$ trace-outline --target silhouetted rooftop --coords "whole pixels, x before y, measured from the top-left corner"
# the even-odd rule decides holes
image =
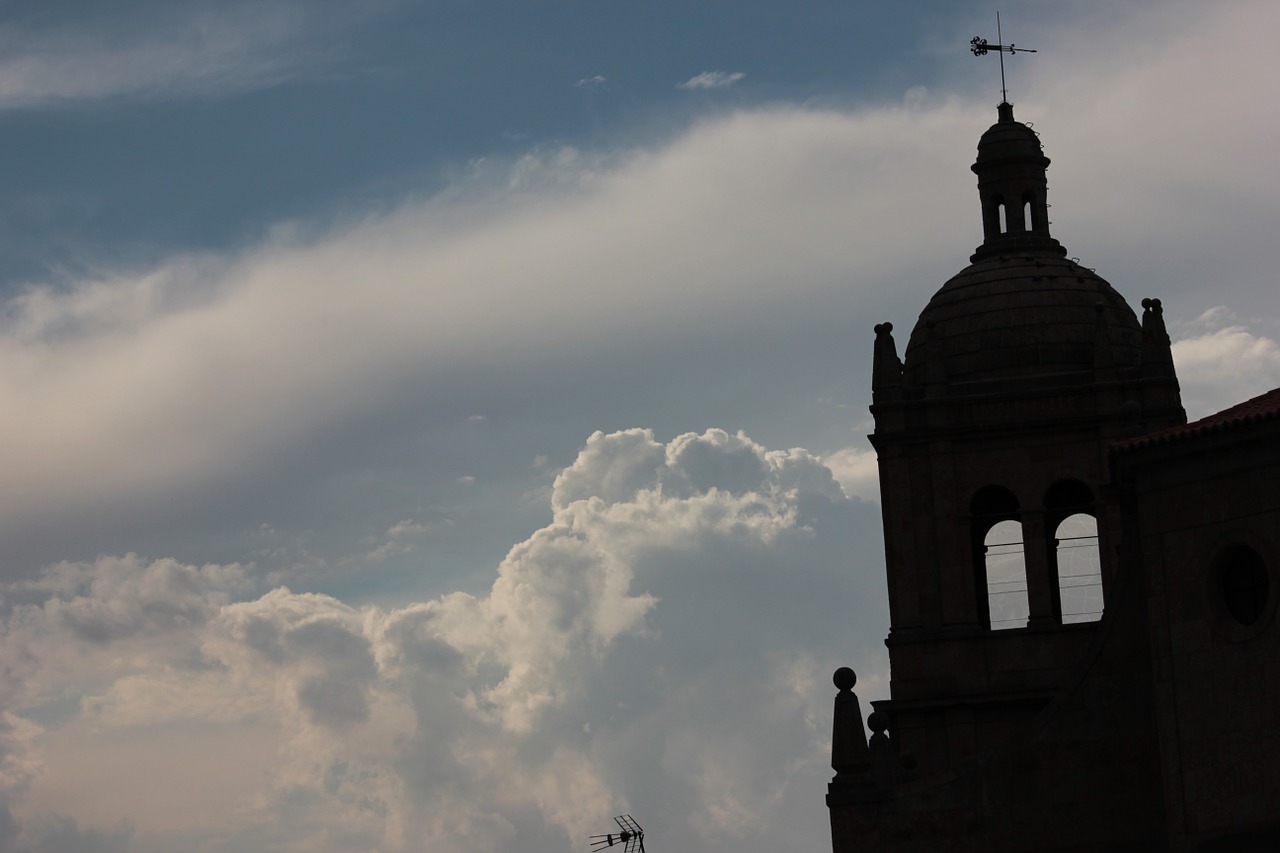
[[[1242,424],[1280,419],[1280,387],[1191,423],[1172,427],[1116,443],[1113,449],[1122,451],[1159,444],[1205,435]]]

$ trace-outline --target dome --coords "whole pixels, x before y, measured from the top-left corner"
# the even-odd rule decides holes
[[[1142,328],[1134,312],[1112,285],[1091,271],[1051,252],[989,257],[975,262],[948,281],[930,300],[913,329],[905,352],[903,384],[916,387],[942,380],[955,391],[956,384],[1040,377],[1069,381],[1068,375],[1094,371],[1101,339],[1108,343],[1108,358],[1115,367],[1138,366],[1142,360]]]
[[[977,161],[971,169],[979,174],[988,167],[1007,163],[1030,164],[1041,170],[1046,169],[1051,161],[1044,154],[1039,138],[1031,127],[1014,119],[1011,104],[1001,104],[999,120],[986,131],[979,140]]]
[[[960,384],[1036,379],[1035,384],[1078,381],[1082,373],[1091,377],[1100,360],[1119,368],[1139,366],[1142,359],[1142,328],[1133,310],[1104,279],[1065,257],[1067,251],[1049,233],[1046,168],[1050,164],[1033,129],[1014,119],[1011,104],[1001,103],[997,121],[981,137],[972,170],[977,176],[985,240],[972,256],[970,265],[943,285],[923,310],[907,344],[902,377],[904,386],[947,385],[953,395]]]

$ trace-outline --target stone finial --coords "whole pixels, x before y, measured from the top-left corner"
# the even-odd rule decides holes
[[[1163,312],[1161,300],[1157,298],[1143,298],[1140,304],[1144,310],[1142,321],[1144,343],[1149,339],[1153,341],[1169,345],[1170,341],[1163,319]]]
[[[892,785],[897,774],[896,770],[893,745],[887,732],[889,721],[888,717],[883,711],[873,711],[868,718],[867,723],[873,733],[870,738],[869,749],[870,767],[873,781],[878,788],[887,788]]]
[[[1173,362],[1171,350],[1171,342],[1163,318],[1163,311],[1160,298],[1144,298],[1141,303],[1143,309],[1142,324],[1142,364],[1144,373],[1151,375],[1173,375]]]
[[[876,337],[874,342],[872,388],[874,393],[901,386],[902,380],[903,364],[897,353],[896,344],[892,335],[893,327],[891,323],[885,322],[874,326]]]
[[[831,763],[837,779],[851,775],[865,772],[869,763],[867,741],[858,699],[852,690],[856,683],[856,675],[850,667],[840,667],[833,675],[833,681],[839,692],[835,698],[832,740],[832,756]]]

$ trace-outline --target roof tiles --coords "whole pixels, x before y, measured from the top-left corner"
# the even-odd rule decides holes
[[[1160,444],[1205,435],[1243,424],[1280,418],[1280,387],[1188,424],[1171,427],[1141,436],[1116,443],[1113,448],[1121,451]]]

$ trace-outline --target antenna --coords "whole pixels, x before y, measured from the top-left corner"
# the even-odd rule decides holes
[[[622,853],[645,853],[644,840],[644,831],[628,813],[614,818],[621,831],[617,833],[590,836],[590,846],[593,851],[599,851],[620,844],[624,845]]]
[[[1001,43],[991,44],[984,38],[976,36],[970,41],[971,51],[975,56],[984,56],[990,49],[999,53],[1002,88],[1002,102],[1007,103],[1007,90],[1003,58],[1005,52],[1012,54],[1019,52],[1038,52],[1034,49],[1018,48],[1012,43],[1007,46]],[[999,12],[997,12],[997,35],[998,41],[1002,41],[1000,18]]]

